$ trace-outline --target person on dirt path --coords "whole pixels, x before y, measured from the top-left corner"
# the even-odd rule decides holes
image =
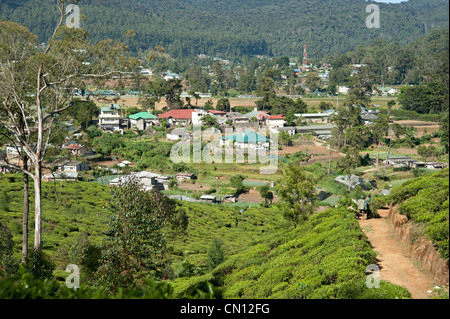
[[[357,204],[357,206],[359,214],[358,215],[358,220],[360,215],[361,217],[362,215],[362,220],[364,220],[365,206],[366,208],[365,203],[364,197],[362,194],[361,197],[358,201]]]
[[[365,201],[365,206],[366,218],[368,219],[371,214],[370,205],[371,195],[368,195],[367,199]]]

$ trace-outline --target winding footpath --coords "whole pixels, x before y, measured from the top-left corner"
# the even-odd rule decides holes
[[[365,220],[359,220],[360,227],[367,236],[373,248],[377,253],[377,263],[380,268],[380,279],[405,287],[412,295],[412,299],[428,299],[430,294],[427,292],[433,289],[436,285],[430,275],[420,269],[418,264],[408,256],[407,250],[398,239],[388,217],[388,210],[379,210],[380,218]]]

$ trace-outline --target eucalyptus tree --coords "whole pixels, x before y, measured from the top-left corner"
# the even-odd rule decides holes
[[[126,49],[126,45],[108,40],[101,41],[93,45],[87,41],[87,33],[79,28],[69,28],[63,24],[70,11],[66,12],[66,0],[57,0],[59,14],[58,22],[50,38],[44,46],[38,45],[37,38],[26,28],[16,23],[4,21],[0,22],[0,125],[5,129],[20,148],[20,153],[29,159],[31,167],[21,167],[9,162],[8,166],[19,170],[28,175],[34,182],[35,223],[34,250],[41,250],[42,218],[41,185],[45,154],[55,130],[60,126],[61,114],[72,106],[75,90],[84,80],[93,79],[95,83],[100,83],[115,74],[131,71],[135,68],[137,62],[122,55]]]

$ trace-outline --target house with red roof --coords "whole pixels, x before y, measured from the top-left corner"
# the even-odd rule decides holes
[[[163,119],[165,118],[170,125],[176,125],[180,124],[185,125],[190,124],[192,121],[192,113],[197,111],[194,109],[176,109],[165,112],[167,113],[158,114],[159,119]]]
[[[283,115],[270,115],[265,117],[265,121],[266,125],[269,129],[277,127],[284,127],[286,122],[285,120],[285,116]]]
[[[88,152],[85,147],[85,146],[79,144],[73,143],[67,143],[62,146],[62,150],[63,149],[69,150],[74,156],[82,156],[87,154]]]

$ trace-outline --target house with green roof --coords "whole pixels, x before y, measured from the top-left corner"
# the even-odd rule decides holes
[[[159,124],[159,117],[153,114],[149,111],[145,112],[141,112],[128,116],[130,123],[131,128],[135,128],[139,130],[144,130],[148,127],[154,126]]]
[[[227,135],[221,138],[220,144],[221,146],[232,147],[242,149],[263,149],[261,148],[269,149],[270,143],[270,139],[263,135],[261,135],[251,130],[246,130],[242,132],[237,132],[233,134]]]

